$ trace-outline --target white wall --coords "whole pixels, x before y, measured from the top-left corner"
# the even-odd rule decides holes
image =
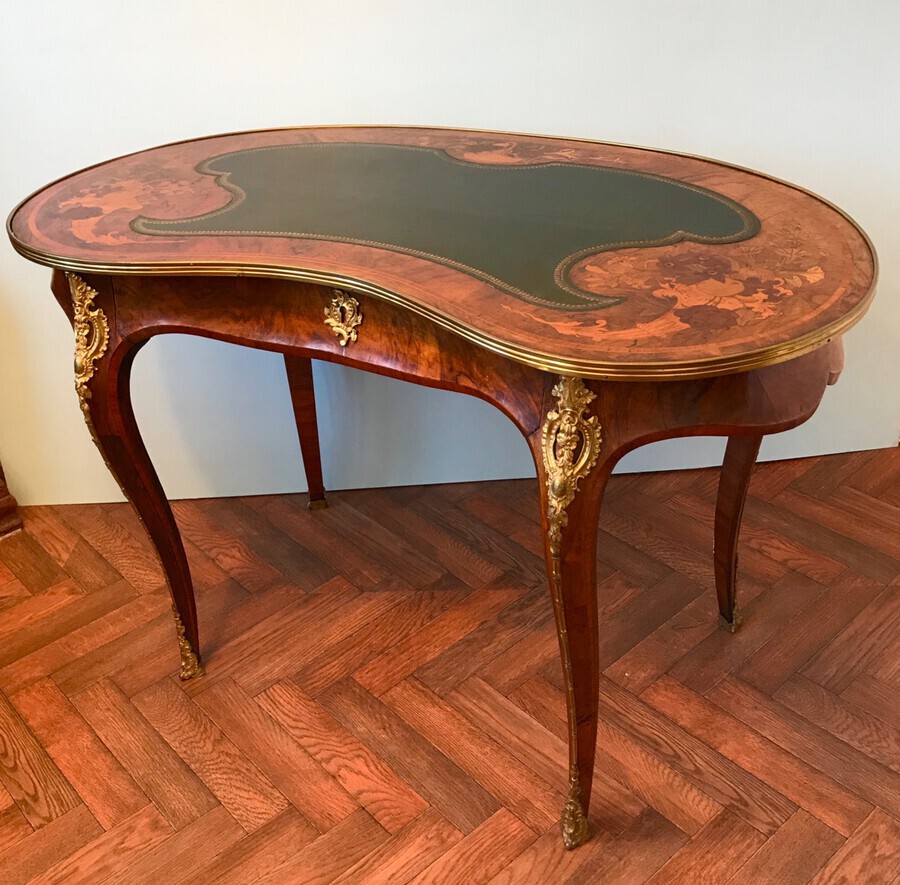
[[[120,0],[4,0],[0,42],[0,209],[4,211],[45,182],[102,159],[175,139],[259,127],[340,123],[432,124],[569,135],[671,148],[720,158],[796,181],[844,207],[871,234],[882,259],[880,294],[866,320],[847,336],[847,371],[811,423],[768,442],[764,457],[787,457],[896,445],[900,428],[900,221],[898,217],[900,121],[900,5],[892,0],[763,0],[735,4],[726,0],[634,0],[630,3],[463,0],[177,0],[131,3]],[[276,356],[194,339],[174,337],[150,343],[135,364],[135,405],[165,486],[172,497],[289,491],[304,488],[283,370]],[[338,488],[530,475],[532,469],[525,445],[504,417],[479,401],[327,366],[317,366],[327,486]],[[49,272],[18,257],[4,239],[0,251],[0,453],[10,486],[22,503],[112,500],[119,496],[84,428],[72,386],[71,331],[47,289]],[[643,449],[626,462],[632,470],[714,463],[721,450],[718,441],[692,440]]]

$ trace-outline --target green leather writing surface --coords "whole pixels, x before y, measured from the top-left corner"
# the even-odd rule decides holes
[[[612,168],[556,163],[537,165],[487,165],[458,161],[439,149],[367,143],[322,144],[318,143],[251,149],[210,158],[198,167],[232,192],[232,201],[220,211],[188,220],[167,221],[139,218],[132,225],[140,233],[162,235],[236,235],[309,237],[367,244],[416,255],[456,267],[529,301],[570,310],[608,306],[622,300],[581,289],[569,280],[568,268],[584,254],[624,247],[660,245],[687,239],[708,243],[729,243],[755,236],[760,227],[756,216],[735,201],[703,188],[655,175]]]

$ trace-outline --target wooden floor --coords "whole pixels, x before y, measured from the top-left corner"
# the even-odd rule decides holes
[[[125,504],[25,508],[25,530],[0,541],[0,882],[229,882],[658,883],[900,883],[900,449],[763,465],[754,476],[742,537],[740,601],[746,622],[735,636],[716,628],[711,549],[715,470],[614,477],[602,522],[598,589],[601,613],[601,729],[590,842],[574,852],[563,851],[557,827],[566,777],[564,704],[532,482],[522,481],[332,494],[329,510],[308,512],[303,495],[177,503],[197,586],[207,676],[190,684],[179,683],[173,623],[159,568],[134,515]]]

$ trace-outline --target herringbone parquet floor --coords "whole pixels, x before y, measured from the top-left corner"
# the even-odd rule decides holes
[[[303,495],[177,503],[197,586],[207,676],[191,684],[179,683],[173,625],[160,571],[136,519],[125,504],[26,508],[25,531],[0,541],[0,882],[459,883],[850,883],[900,883],[900,449],[761,465],[754,478],[742,536],[740,599],[746,622],[734,637],[716,628],[711,549],[715,470],[614,477],[602,521],[599,570],[603,679],[592,841],[574,852],[563,851],[557,829],[566,778],[563,695],[532,482],[522,481],[331,494],[327,511],[308,512]]]

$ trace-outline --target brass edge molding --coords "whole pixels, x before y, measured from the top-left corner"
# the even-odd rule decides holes
[[[363,317],[358,300],[342,290],[335,288],[330,304],[324,307],[325,324],[329,326],[338,338],[341,347],[358,340],[358,327],[363,323]]]
[[[204,675],[205,671],[200,661],[200,657],[192,648],[187,638],[182,620],[176,607],[173,603],[172,609],[174,618],[181,661],[180,680],[187,680]]]
[[[91,397],[89,384],[95,372],[96,364],[106,352],[109,340],[109,323],[101,308],[95,307],[93,299],[99,294],[78,275],[70,273],[67,277],[73,301],[74,313],[75,355],[74,359],[75,377],[75,385],[83,414],[91,427],[89,401]]]
[[[739,354],[691,360],[615,362],[566,358],[502,341],[442,313],[436,309],[374,284],[334,273],[312,271],[276,265],[257,265],[206,263],[197,262],[187,265],[162,263],[118,265],[72,260],[30,248],[13,240],[13,247],[25,258],[72,275],[77,272],[132,276],[253,276],[261,278],[285,279],[333,287],[337,285],[369,294],[409,310],[481,347],[525,365],[545,371],[593,379],[625,381],[688,380],[738,373],[767,367],[803,356],[841,336],[858,323],[866,313],[875,295],[875,279],[866,294],[854,308],[833,322],[789,341]]]
[[[580,799],[581,786],[577,764],[578,753],[572,666],[562,595],[561,556],[563,530],[568,524],[567,508],[575,498],[579,483],[596,464],[602,442],[601,430],[597,416],[585,417],[589,405],[597,396],[585,387],[582,378],[562,375],[551,391],[557,401],[556,408],[549,412],[542,428],[541,445],[547,496],[547,531],[550,556],[551,593],[560,643],[567,704],[570,764],[568,793],[561,821],[561,829],[565,848],[572,849],[583,843],[588,835],[586,814]]]

